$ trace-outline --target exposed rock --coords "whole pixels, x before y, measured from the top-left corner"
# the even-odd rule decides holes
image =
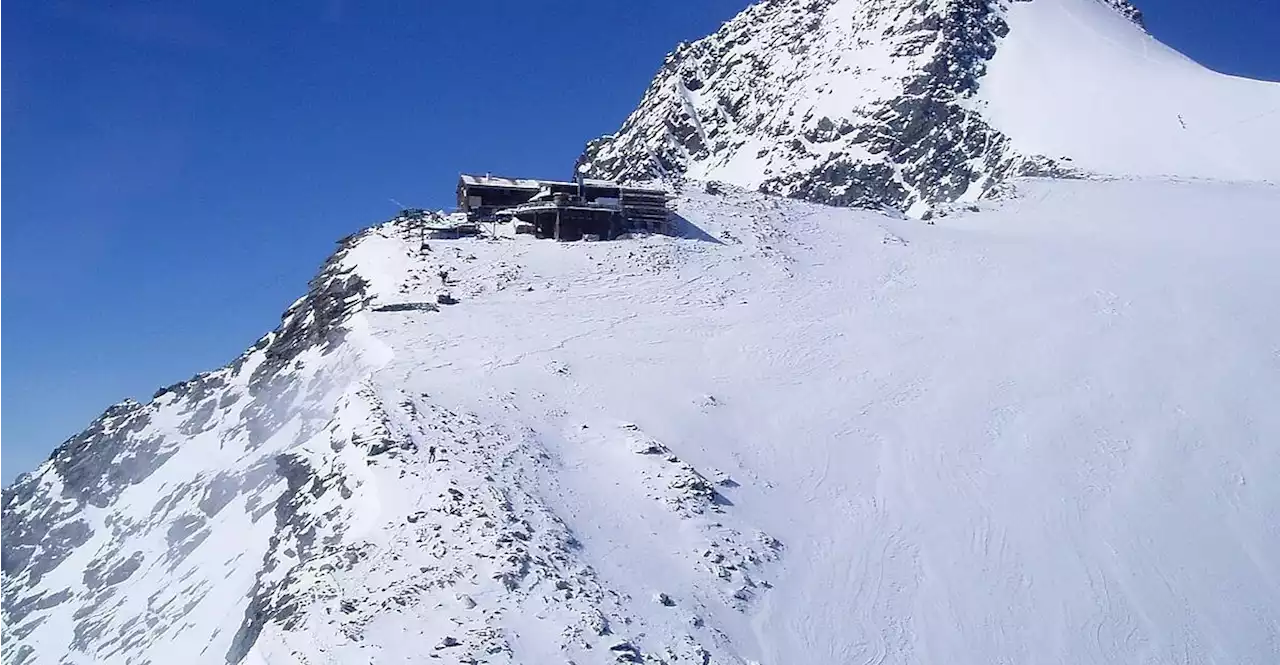
[[[382,312],[421,311],[427,311],[432,312],[440,310],[436,303],[424,302],[409,302],[405,303],[394,303],[375,306],[372,310]]]
[[[678,46],[666,59],[640,103],[616,133],[589,142],[577,163],[592,176],[630,181],[683,178],[721,179],[768,193],[839,206],[892,207],[922,216],[938,204],[983,194],[1009,176],[1043,173],[1070,175],[1073,171],[1044,156],[1014,154],[1006,137],[989,126],[965,101],[973,96],[1000,39],[1008,30],[1000,4],[981,0],[951,0],[935,3],[876,0],[842,4],[831,0],[780,0],[752,5],[707,38]],[[855,48],[866,54],[858,66],[840,65],[843,54]],[[1141,15],[1124,0],[1105,0],[1139,23]],[[868,90],[865,97],[844,99],[845,90]],[[721,191],[719,183],[709,182],[707,192]]]

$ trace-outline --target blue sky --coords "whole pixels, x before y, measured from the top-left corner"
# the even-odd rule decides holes
[[[225,363],[274,325],[340,237],[395,213],[391,198],[419,207],[449,207],[457,173],[470,170],[565,178],[585,140],[613,130],[633,107],[664,56],[677,42],[706,35],[748,3],[744,0],[559,1],[275,2],[27,2],[4,3],[2,71],[3,233],[3,477],[5,482],[36,464],[108,405],[128,396],[145,401],[155,389]],[[1215,70],[1280,80],[1280,8],[1271,0],[1167,0],[1141,3],[1153,34]]]

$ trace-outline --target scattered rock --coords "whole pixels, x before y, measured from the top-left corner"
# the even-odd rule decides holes
[[[636,454],[647,455],[661,455],[670,452],[667,448],[655,440],[645,438],[643,439],[632,439],[632,449]]]
[[[626,641],[621,641],[610,647],[610,651],[615,652],[618,662],[642,663],[643,659],[638,648]]]
[[[883,237],[882,243],[887,245],[891,244],[894,245],[907,246],[909,243],[901,237],[886,231]]]
[[[779,540],[768,534],[762,531],[756,533],[758,542],[770,550],[775,551],[783,549],[783,545]]]
[[[675,601],[667,594],[663,592],[659,592],[654,594],[654,601],[666,607],[671,607],[675,605]]]
[[[712,472],[712,479],[716,485],[728,488],[735,488],[740,486],[728,473],[717,469]]]
[[[396,303],[374,306],[372,311],[381,312],[418,311],[438,311],[438,304],[427,302],[408,302],[406,303]]]

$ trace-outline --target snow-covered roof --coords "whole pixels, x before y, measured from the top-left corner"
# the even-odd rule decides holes
[[[576,186],[576,182],[556,180],[544,180],[524,178],[511,178],[499,176],[463,174],[460,177],[460,183],[467,185],[478,185],[516,189],[538,190],[551,185]],[[629,186],[625,186],[613,181],[586,178],[583,183],[588,187],[607,188],[618,188],[630,191],[650,191],[657,193],[664,191],[659,189]]]
[[[541,189],[545,182],[533,179],[513,178],[487,175],[481,176],[477,175],[461,174],[460,179],[463,184],[472,185],[482,185],[507,188],[536,190]]]

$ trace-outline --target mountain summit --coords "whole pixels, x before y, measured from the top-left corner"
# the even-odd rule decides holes
[[[724,181],[764,192],[840,206],[891,206],[919,216],[941,203],[975,200],[1013,176],[1169,176],[1280,181],[1280,141],[1260,113],[1280,107],[1280,85],[1224,76],[1207,70],[1154,40],[1143,28],[1140,11],[1124,0],[774,0],[751,6],[707,38],[681,45],[668,57],[639,104],[617,133],[590,142],[578,163],[594,176],[638,180],[679,175]]]

